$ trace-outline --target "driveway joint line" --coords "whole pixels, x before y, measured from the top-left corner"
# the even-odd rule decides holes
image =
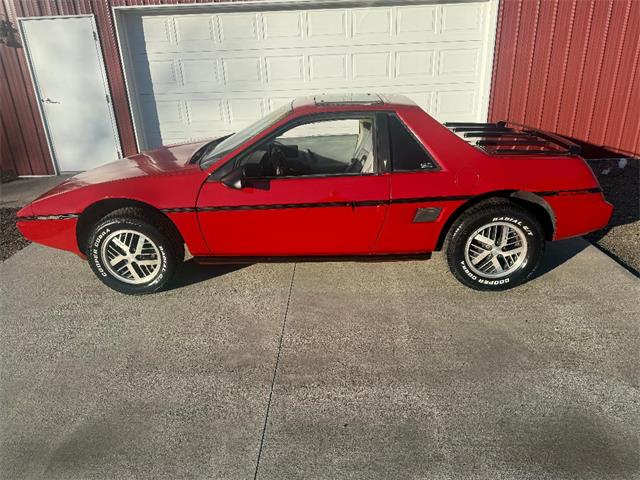
[[[294,264],[289,289],[285,311],[282,326],[274,370],[269,394],[268,401],[261,438],[254,475],[254,480],[256,480],[258,475],[260,461],[264,443],[272,399],[273,392],[277,374],[277,371],[281,355],[283,341],[292,292],[297,264],[295,262]]]

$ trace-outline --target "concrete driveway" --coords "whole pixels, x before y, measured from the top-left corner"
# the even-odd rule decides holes
[[[439,256],[428,262],[359,264],[351,263],[312,263],[200,269],[189,262],[174,289],[154,296],[127,297],[108,290],[93,275],[88,266],[73,255],[31,245],[0,265],[1,312],[0,361],[0,477],[7,479],[154,479],[209,478],[232,479],[356,478],[369,479],[640,479],[639,303],[640,281],[582,239],[551,245],[541,277],[508,293],[478,293],[454,282]]]

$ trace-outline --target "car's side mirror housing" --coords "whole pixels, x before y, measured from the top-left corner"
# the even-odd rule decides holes
[[[244,188],[246,185],[246,178],[245,174],[244,167],[240,167],[232,170],[224,176],[220,178],[221,183],[231,188],[240,189]]]
[[[221,182],[229,187],[237,189],[241,189],[248,185],[248,181],[259,179],[261,176],[261,169],[259,165],[255,164],[248,164],[232,170],[220,179]]]

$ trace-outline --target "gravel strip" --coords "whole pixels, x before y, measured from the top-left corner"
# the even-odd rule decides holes
[[[590,165],[596,174],[604,192],[606,199],[615,206],[615,210],[609,228],[587,235],[587,239],[598,246],[632,271],[639,275],[640,267],[640,159],[625,159],[599,160],[589,160]]]
[[[0,261],[4,261],[18,251],[27,246],[30,242],[24,238],[17,228],[16,225],[16,214],[19,208],[0,208]]]

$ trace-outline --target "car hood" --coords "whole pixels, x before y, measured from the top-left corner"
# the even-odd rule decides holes
[[[210,141],[210,140],[188,143],[167,146],[133,155],[95,168],[75,175],[41,196],[37,200],[42,198],[60,194],[82,187],[138,177],[144,177],[179,173],[188,169],[199,169],[198,165],[190,164],[189,161],[197,150]]]

